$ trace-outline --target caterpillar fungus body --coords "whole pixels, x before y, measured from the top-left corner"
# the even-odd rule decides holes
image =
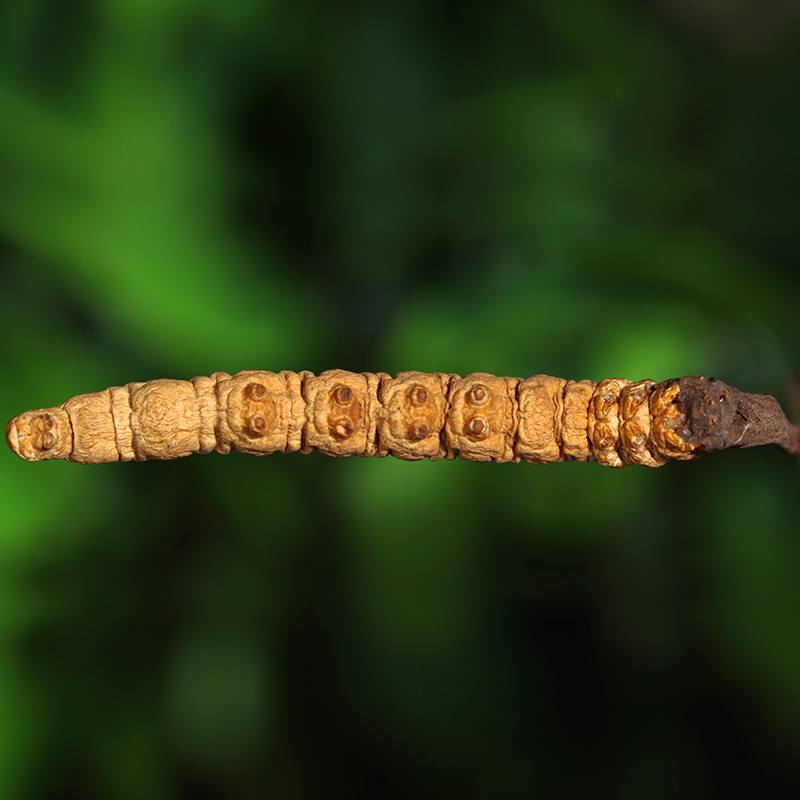
[[[477,372],[464,377],[441,373],[402,372],[396,376],[331,370],[318,375],[308,372],[243,371],[233,376],[223,372],[187,380],[160,379],[73,397],[57,407],[24,412],[11,420],[5,430],[10,449],[27,461],[61,459],[81,463],[177,458],[195,453],[238,451],[256,455],[317,450],[332,456],[394,456],[403,460],[462,458],[476,461],[549,463],[567,460],[594,461],[611,468],[634,464],[657,468],[671,459],[688,460],[718,449],[774,443],[788,452],[800,453],[800,436],[771,396],[748,394],[710,378],[680,378],[661,383],[618,379],[569,381],[541,374],[522,380]]]

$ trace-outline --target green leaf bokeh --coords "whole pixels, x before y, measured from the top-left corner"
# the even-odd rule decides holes
[[[782,400],[798,359],[800,142],[800,18],[793,4],[636,3],[631,0],[513,0],[490,4],[297,0],[10,0],[0,5],[0,406],[5,418],[113,384],[247,369],[486,372],[520,376],[666,378],[703,373]],[[0,798],[590,797],[595,798],[726,797],[744,789],[767,799],[800,790],[800,500],[796,460],[765,447],[649,470],[568,463],[548,466],[233,455],[92,467],[0,457]]]

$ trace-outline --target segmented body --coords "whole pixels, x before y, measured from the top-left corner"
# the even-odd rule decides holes
[[[460,458],[476,461],[549,463],[567,460],[594,461],[611,468],[634,464],[657,468],[671,458],[690,459],[701,453],[683,439],[677,430],[684,420],[676,400],[679,386],[616,379],[575,382],[538,374],[523,380],[475,372],[465,377],[441,373],[402,372],[396,376],[331,370],[317,375],[307,372],[244,371],[232,376],[221,372],[189,381],[162,379],[76,396],[54,408],[29,411],[10,420],[6,435],[11,448],[26,460],[63,459],[83,463],[177,458],[195,453],[238,451],[256,455],[317,450],[332,456],[394,456],[404,460]]]

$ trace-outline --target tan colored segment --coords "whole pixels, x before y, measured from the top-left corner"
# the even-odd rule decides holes
[[[403,460],[418,460],[424,458],[435,460],[443,457],[446,451],[442,443],[441,433],[444,426],[449,376],[442,373],[425,373],[414,371],[401,372],[393,378],[388,375],[382,375],[379,392],[382,408],[379,413],[378,428],[378,456],[390,454]]]
[[[136,460],[179,458],[200,451],[200,412],[193,384],[188,381],[167,379],[159,379],[140,384],[131,384],[131,424],[133,431],[133,446]]]
[[[36,461],[68,458],[73,448],[73,434],[70,419],[66,411],[60,408],[54,408],[30,410],[16,416],[10,420],[6,428],[6,437],[8,445],[16,455],[28,461]]]
[[[108,390],[80,395],[70,398],[60,406],[69,416],[72,427],[74,440],[72,451],[67,460],[80,463],[106,463],[120,460],[120,454],[116,445],[116,433],[111,408],[111,396]]]
[[[519,425],[515,447],[515,455],[532,463],[542,464],[562,461],[563,457],[560,445],[563,414],[563,393],[567,382],[561,379],[544,375],[534,375],[518,383],[517,392],[519,408]]]
[[[366,438],[367,445],[363,453],[358,455],[366,456],[376,456],[378,452],[378,441],[377,428],[382,408],[379,397],[380,384],[382,379],[389,376],[384,373],[361,373],[367,384],[367,397],[366,420],[367,425]]]
[[[579,382],[568,381],[564,390],[564,412],[562,430],[562,453],[567,460],[571,460],[584,462],[593,459],[587,432],[589,406],[596,384],[588,380],[583,380]]]
[[[620,435],[619,452],[625,464],[637,464],[653,468],[663,465],[668,459],[658,453],[654,454],[648,448],[650,438],[651,422],[649,398],[656,382],[648,379],[631,384],[623,389],[620,400]]]
[[[506,462],[514,460],[515,456],[513,448],[518,420],[516,400],[516,389],[519,379],[498,377],[485,373],[474,373],[463,378],[454,377],[450,384],[449,407],[445,425],[445,441],[448,459],[457,456],[468,460]]]
[[[622,391],[631,382],[620,378],[603,379],[596,387],[590,402],[587,420],[587,433],[594,458],[600,465],[618,468],[626,465],[618,452],[620,433],[620,423],[619,402]]]
[[[220,440],[241,452],[254,455],[263,455],[286,450],[289,427],[290,403],[285,380],[281,375],[266,371],[246,370],[219,382],[217,395],[219,404]]]
[[[131,424],[130,388],[141,384],[130,384],[124,387],[110,387],[111,405],[112,418],[115,430],[116,445],[120,461],[129,461],[135,459],[135,454],[133,446],[133,432]]]
[[[679,407],[678,399],[680,388],[678,384],[673,384],[667,387],[660,388],[653,392],[650,397],[651,426],[650,437],[650,450],[654,455],[666,458],[674,458],[678,460],[688,460],[699,457],[702,453],[702,447],[685,442],[676,429],[685,423],[685,417]]]
[[[339,370],[328,370],[315,377],[309,372],[301,373],[303,384],[303,397],[306,403],[306,424],[303,452],[309,452],[314,448],[330,456],[365,455],[370,447],[369,434],[370,424],[368,413],[372,400],[365,375]],[[372,390],[377,392],[377,380]]]
[[[305,413],[306,405],[302,395],[302,380],[299,374],[289,371],[283,371],[279,374],[285,382],[288,404],[288,412],[289,422],[287,432],[287,442],[284,452],[295,452],[300,451],[303,445],[303,439],[306,422],[306,417]]]
[[[218,372],[211,375],[215,382],[216,410],[216,440],[215,450],[223,455],[229,453],[232,449],[233,434],[230,428],[227,415],[228,397],[233,387],[228,373]]]
[[[194,389],[199,411],[200,424],[198,433],[199,443],[199,452],[203,454],[211,452],[216,448],[218,439],[217,434],[218,425],[217,386],[218,381],[230,378],[227,373],[215,373],[211,377],[197,376],[191,380]]]

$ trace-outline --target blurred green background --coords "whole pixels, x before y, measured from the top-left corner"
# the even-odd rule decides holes
[[[0,418],[131,381],[253,369],[547,373],[567,378],[712,376],[787,401],[786,385],[800,354],[800,228],[800,10],[796,1],[501,0],[495,3],[350,0],[3,0],[0,11]],[[26,464],[4,449],[0,457],[0,798],[17,798],[639,798],[790,797],[800,790],[800,507],[797,460],[763,447],[650,470],[570,463],[546,466],[238,455],[87,467],[61,462]]]

